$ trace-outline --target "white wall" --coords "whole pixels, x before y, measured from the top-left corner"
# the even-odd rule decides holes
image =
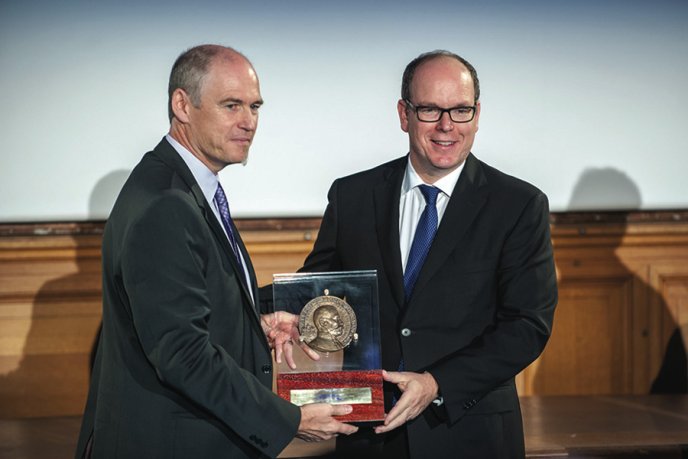
[[[167,132],[166,87],[169,70],[178,53],[193,45],[211,41],[236,47],[252,60],[260,76],[265,104],[248,166],[231,166],[221,173],[235,216],[318,216],[325,209],[327,189],[334,179],[394,158],[407,152],[407,140],[398,125],[396,110],[401,75],[407,62],[420,53],[441,47],[459,53],[475,64],[481,79],[483,111],[474,154],[494,166],[533,183],[549,194],[552,210],[688,208],[688,90],[688,1],[599,0],[502,2],[420,1],[364,1],[332,2],[309,0],[235,2],[223,1],[4,1],[0,3],[0,222],[102,219],[107,216],[114,196],[131,168]]]

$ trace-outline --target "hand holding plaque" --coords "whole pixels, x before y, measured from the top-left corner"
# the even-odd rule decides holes
[[[311,403],[352,404],[353,412],[338,419],[348,421],[373,421],[385,419],[382,389],[382,376],[379,341],[379,323],[376,273],[372,271],[276,275],[273,284],[274,302],[276,309],[298,316],[299,347],[295,346],[294,353],[295,367],[278,363],[276,383],[278,395],[300,406]],[[317,360],[311,358],[315,350],[319,356]]]
[[[261,326],[266,337],[267,337],[270,348],[275,350],[275,360],[278,364],[282,363],[282,356],[284,355],[286,362],[292,370],[296,370],[296,364],[294,360],[294,346],[297,342],[310,359],[317,360],[320,358],[319,354],[301,342],[298,325],[299,321],[299,317],[285,311],[277,311],[272,314],[261,314]]]

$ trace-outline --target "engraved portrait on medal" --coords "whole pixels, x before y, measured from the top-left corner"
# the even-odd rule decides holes
[[[356,332],[357,324],[356,316],[352,308],[345,300],[329,295],[329,290],[325,289],[324,295],[314,298],[303,307],[299,317],[299,324],[300,340],[315,350],[323,352],[334,352],[346,348],[352,341],[356,341],[358,337]]]

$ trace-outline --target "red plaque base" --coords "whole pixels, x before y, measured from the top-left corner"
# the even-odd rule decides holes
[[[298,390],[366,388],[371,389],[371,403],[351,403],[353,410],[350,414],[336,417],[339,421],[354,422],[379,421],[385,419],[383,391],[382,370],[367,370],[365,371],[342,371],[295,373],[282,373],[277,376],[277,394],[287,401],[291,401],[291,390]],[[346,399],[341,402],[346,404]]]

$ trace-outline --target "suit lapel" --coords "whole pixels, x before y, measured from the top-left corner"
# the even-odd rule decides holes
[[[488,190],[487,183],[480,167],[480,162],[470,153],[460,177],[456,184],[450,200],[418,278],[414,288],[414,293],[423,289],[446,261],[472,223],[487,200]]]
[[[236,238],[237,244],[241,253],[247,268],[251,285],[247,286],[252,292],[254,300],[258,298],[257,281],[254,269],[250,257],[241,237],[239,232],[235,225],[232,223],[234,234]],[[258,311],[254,303],[254,310],[258,313]],[[241,276],[243,279],[243,272]]]
[[[154,150],[160,159],[177,172],[188,188],[201,210],[207,223],[221,247],[223,254],[239,280],[240,286],[247,300],[244,304],[250,310],[252,314],[258,317],[258,313],[254,305],[245,282],[243,271],[239,265],[234,255],[229,241],[222,228],[194,177],[184,161],[169,143],[163,139]],[[249,275],[253,284],[255,277],[254,272],[247,253],[237,230],[233,227],[239,245],[249,270]]]
[[[247,300],[250,310],[257,316],[257,311],[254,304],[246,283],[244,272],[233,252],[227,236],[223,230],[215,215],[209,207],[210,206],[205,199],[202,192],[196,184],[194,194],[203,212],[206,220],[222,248],[222,251],[235,273],[238,279],[242,290]],[[249,257],[242,240],[236,227],[232,224],[232,230],[249,272],[249,276],[253,285],[255,278],[253,268]],[[257,298],[254,291],[253,298]],[[254,289],[252,284],[250,288]]]
[[[403,275],[401,261],[399,230],[399,206],[401,186],[408,157],[403,157],[391,164],[389,172],[385,180],[381,181],[374,189],[375,215],[378,241],[384,266],[393,296],[399,308],[403,306],[404,300]]]

